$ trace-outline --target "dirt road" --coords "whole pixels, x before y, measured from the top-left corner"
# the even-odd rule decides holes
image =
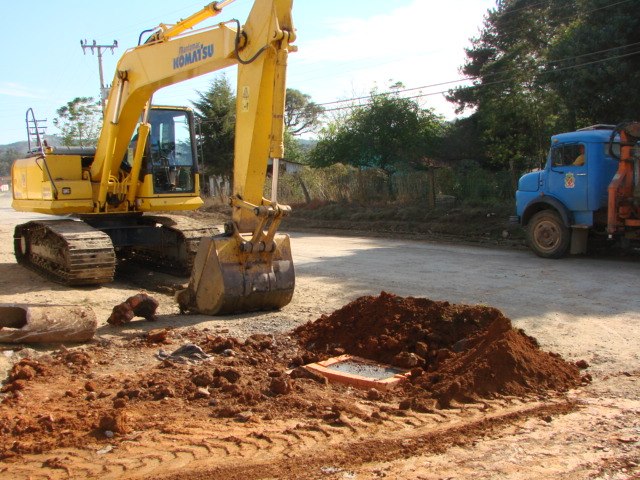
[[[223,317],[181,316],[170,294],[172,284],[187,281],[148,272],[128,272],[110,286],[72,290],[49,282],[15,264],[12,252],[12,227],[30,216],[12,212],[7,196],[0,198],[0,303],[72,303],[92,306],[99,319],[98,339],[105,345],[127,346],[126,355],[110,359],[110,374],[126,372],[129,363],[137,368],[155,361],[150,349],[131,349],[130,343],[148,330],[169,327],[220,333],[243,340],[254,333],[287,333],[297,326],[330,313],[362,295],[377,295],[382,291],[465,304],[482,304],[497,307],[518,327],[537,339],[544,350],[556,352],[569,361],[586,360],[594,382],[561,398],[499,399],[480,409],[466,406],[438,413],[394,417],[374,426],[354,420],[338,428],[302,428],[296,419],[245,425],[230,421],[212,426],[210,417],[201,426],[197,418],[157,432],[133,432],[118,442],[93,437],[84,448],[57,448],[22,455],[0,462],[0,472],[12,472],[13,478],[64,477],[148,478],[155,476],[206,478],[218,466],[226,467],[224,478],[511,478],[516,479],[581,478],[638,478],[640,470],[640,389],[637,346],[640,329],[639,265],[637,259],[571,258],[555,261],[542,260],[525,251],[405,241],[291,233],[297,285],[292,303],[278,312]],[[105,323],[114,306],[145,288],[160,302],[158,323],[137,320],[118,330]],[[371,455],[365,441],[396,439],[398,448],[380,447],[389,453]],[[5,348],[4,367],[26,353]],[[310,457],[320,459],[307,469],[300,466]],[[567,402],[577,407],[564,410],[556,407]],[[31,355],[51,352],[46,347]],[[216,437],[216,428],[228,433]],[[346,399],[354,393],[339,391]]]

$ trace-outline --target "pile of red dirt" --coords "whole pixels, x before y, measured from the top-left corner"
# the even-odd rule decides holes
[[[223,435],[227,422],[251,424],[257,428],[264,422],[298,423],[321,428],[324,424],[348,427],[351,417],[363,422],[376,422],[388,415],[404,415],[404,410],[429,411],[437,407],[448,407],[452,401],[472,401],[506,394],[521,396],[566,390],[580,384],[579,370],[558,356],[541,351],[534,339],[511,327],[510,321],[494,308],[458,305],[383,293],[377,297],[363,297],[330,314],[295,330],[292,335],[255,334],[244,340],[214,335],[199,329],[159,329],[128,339],[101,341],[73,350],[60,349],[33,359],[28,357],[15,364],[0,389],[0,461],[26,454],[47,452],[56,448],[87,448],[96,450],[146,431],[167,433],[188,431],[195,421]],[[338,384],[327,385],[326,379],[300,366],[344,352],[411,369],[410,379],[403,388],[382,392],[349,389]],[[367,408],[359,408],[358,402],[367,401]]]
[[[449,406],[452,400],[463,402],[504,395],[524,396],[552,391],[562,392],[580,385],[583,380],[577,367],[563,360],[559,355],[542,351],[535,339],[512,327],[511,322],[497,309],[484,306],[458,305],[421,298],[403,297],[383,292],[378,297],[361,297],[329,315],[297,328],[294,332],[303,347],[312,352],[327,356],[346,353],[397,366],[411,369],[411,382],[406,388],[421,397],[428,396],[436,400],[441,408]]]

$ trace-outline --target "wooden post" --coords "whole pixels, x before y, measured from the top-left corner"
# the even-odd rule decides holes
[[[427,169],[427,179],[428,183],[427,200],[428,206],[431,208],[435,208],[436,204],[436,193],[435,172],[435,168],[430,165]]]

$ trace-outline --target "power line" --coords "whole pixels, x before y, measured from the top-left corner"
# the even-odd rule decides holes
[[[391,93],[395,94],[447,85],[480,79],[480,76],[465,77],[454,80],[447,81],[415,87],[403,89],[398,89],[382,93],[377,95],[386,95]],[[577,60],[584,57],[605,53],[624,48],[632,47],[640,45],[640,42],[633,43],[592,52],[547,62],[546,67],[563,62],[573,60]],[[355,97],[351,98],[320,103],[316,105],[323,106],[368,99],[375,95],[367,95],[365,96]],[[509,74],[513,73],[513,69],[493,73],[484,77],[496,77],[505,74]],[[612,57],[601,59],[595,62],[603,61],[607,61],[611,59],[621,58],[628,55]],[[572,68],[589,65],[591,63],[587,62],[582,64],[570,67]],[[544,67],[545,65],[542,64],[537,67]],[[428,96],[432,94],[425,94],[421,96]],[[492,82],[484,85],[495,84]],[[559,70],[557,69],[553,71],[561,71],[565,69]],[[437,94],[444,92],[435,92]],[[639,52],[631,52],[634,54]]]
[[[540,76],[583,67],[618,59],[632,56],[640,54],[640,50],[637,51],[593,61],[546,71],[539,72],[537,76]],[[470,89],[477,89],[509,82],[512,78],[499,80],[466,87]],[[443,91],[433,92],[401,98],[406,99],[415,99],[444,94],[449,92],[449,90],[441,90]],[[347,105],[347,106],[325,109],[325,113],[328,112],[352,109],[362,105]],[[345,101],[352,101],[365,99],[369,99],[373,97],[387,95],[395,92],[387,92],[380,94],[372,95],[364,97],[359,97],[352,99],[342,100]]]

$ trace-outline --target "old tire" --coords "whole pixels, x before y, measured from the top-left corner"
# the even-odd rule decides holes
[[[527,232],[527,238],[528,246],[539,256],[545,258],[559,258],[563,256],[567,253],[570,243],[570,229],[563,222],[560,216],[557,212],[550,210],[543,210],[535,214],[531,219],[528,225]]]

